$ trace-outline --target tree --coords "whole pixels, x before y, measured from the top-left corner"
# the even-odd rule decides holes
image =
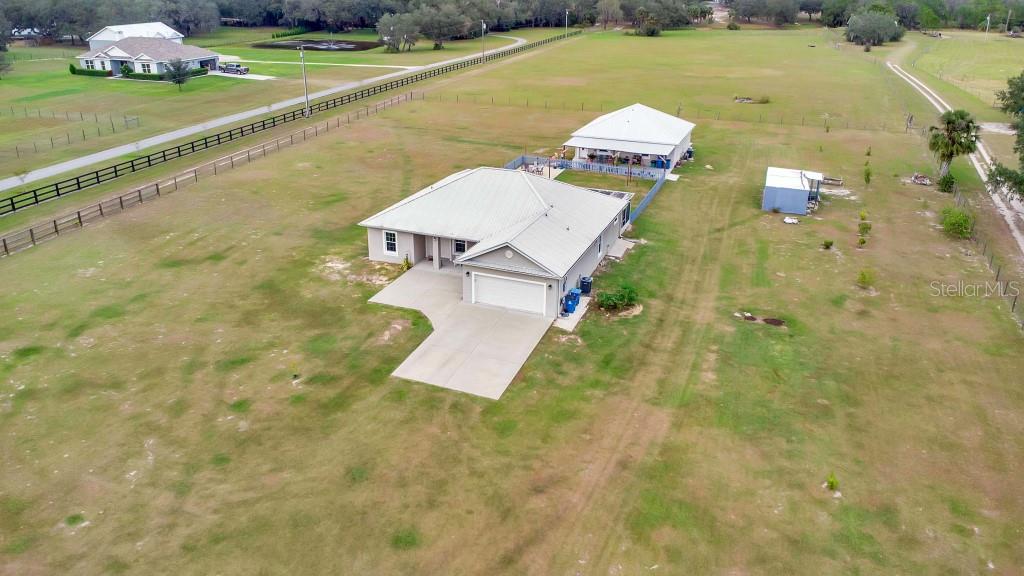
[[[1004,189],[1020,198],[1024,199],[1024,71],[1019,76],[1009,78],[1007,89],[997,92],[997,99],[1002,110],[1015,119],[1014,126],[1016,133],[1016,139],[1014,149],[1019,158],[1019,166],[1016,170],[997,162],[989,175],[989,184],[998,189]]]
[[[766,13],[767,7],[766,0],[734,0],[732,9],[735,17],[745,19],[748,23],[754,18],[760,17]]]
[[[599,18],[604,28],[607,29],[609,22],[616,22],[622,19],[623,13],[620,0],[598,0],[596,5]]]
[[[977,136],[979,127],[970,113],[964,110],[954,110],[943,113],[940,119],[941,126],[930,126],[929,148],[936,156],[940,162],[940,177],[947,175],[952,161],[957,156],[974,153],[977,147]]]
[[[398,14],[389,14],[382,15],[378,21],[376,27],[379,36],[386,46],[389,52],[410,51],[419,36],[419,28],[415,17],[412,13]]]
[[[6,52],[8,47],[9,38],[12,27],[10,22],[6,18],[2,12],[0,12],[0,52]]]
[[[822,9],[822,21],[826,27],[838,27],[845,26],[850,17],[853,6],[852,0],[823,0]]]
[[[797,0],[767,0],[765,4],[765,11],[764,16],[778,26],[786,24],[791,24],[796,22],[799,9]]]
[[[191,77],[190,69],[187,63],[184,62],[180,59],[176,58],[169,61],[166,67],[165,78],[172,83],[177,85],[180,92],[183,86]]]
[[[903,30],[895,21],[893,16],[874,12],[865,12],[851,17],[846,30],[846,39],[859,45],[880,46],[885,42],[899,40],[903,34]]]
[[[7,55],[6,51],[2,51],[4,52],[0,52],[0,78],[7,72],[11,69],[12,65],[7,59]]]
[[[895,12],[899,25],[907,29],[914,29],[918,28],[920,24],[919,13],[919,8],[917,4],[905,2],[896,5]]]
[[[817,13],[821,13],[822,11],[824,0],[801,0],[799,4],[799,10],[802,12],[807,13],[809,21],[813,19],[813,15]]]
[[[427,38],[433,41],[435,50],[442,49],[445,42],[457,37],[466,35],[470,24],[469,20],[462,14],[454,4],[445,4],[437,8],[430,7],[425,5],[421,6],[414,14],[420,32]]]

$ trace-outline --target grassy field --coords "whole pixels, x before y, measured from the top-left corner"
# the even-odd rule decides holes
[[[994,33],[987,35],[982,32],[960,31],[943,31],[942,39],[913,35],[913,40],[918,46],[907,58],[912,67],[957,88],[978,99],[984,106],[992,107],[996,91],[1006,89],[1006,79],[1024,72],[1024,41],[1010,38]]]
[[[523,150],[550,151],[598,112],[431,100],[409,104],[1,262],[7,288],[0,295],[0,426],[0,571],[19,574],[279,573],[468,574],[773,574],[976,573],[1013,574],[1024,562],[1024,504],[1013,476],[1024,462],[1021,336],[998,298],[934,297],[930,283],[992,280],[980,257],[935,229],[936,213],[951,200],[932,189],[906,185],[901,178],[934,166],[919,135],[758,122],[702,120],[694,136],[698,157],[661,191],[632,233],[647,242],[597,276],[597,290],[631,282],[640,291],[643,313],[629,318],[591,312],[574,338],[548,333],[501,400],[493,402],[390,378],[388,374],[430,331],[417,314],[366,302],[397,269],[368,263],[360,219],[457,169],[503,163]],[[482,95],[502,90],[561,100],[615,80],[617,98],[674,109],[677,102],[727,103],[736,89],[770,95],[777,113],[897,118],[907,110],[931,118],[882,67],[846,51],[807,48],[821,33],[804,31],[680,33],[650,40],[599,33],[458,76],[459,90]],[[795,227],[757,209],[766,164],[812,169],[845,176],[847,190]],[[785,319],[785,328],[738,320],[738,311]],[[861,210],[873,225],[865,249],[855,246]],[[602,57],[606,68],[581,63],[580,53]],[[834,471],[842,497],[821,487]],[[324,268],[326,262],[350,264],[340,276]],[[862,270],[874,278],[868,287],[855,285]],[[875,174],[869,185],[861,177],[867,161]],[[799,48],[799,67],[782,57]],[[657,44],[640,66],[633,58]]]
[[[15,48],[12,52],[33,59],[16,61],[13,69],[4,79],[4,89],[0,96],[0,110],[13,110],[26,118],[0,118],[0,175],[16,174],[205,120],[302,95],[303,87],[297,51],[249,48],[253,41],[269,39],[275,28],[223,28],[214,34],[192,38],[188,42],[209,47],[221,53],[270,62],[247,62],[252,73],[277,77],[267,83],[236,78],[202,77],[193,79],[181,89],[167,83],[137,82],[69,75],[67,65],[77,62],[66,56],[77,53],[66,48]],[[307,62],[314,62],[307,69],[309,89],[314,91],[395,72],[399,69],[371,65],[416,66],[472,54],[479,49],[479,41],[460,41],[448,44],[444,50],[434,51],[429,44],[421,44],[411,53],[389,54],[377,49],[352,55],[331,53],[308,53]],[[49,118],[32,118],[39,110],[45,117],[51,113],[91,114],[140,117],[141,125],[134,129],[114,132],[108,125],[100,136],[93,137],[92,126],[56,122]],[[525,29],[510,34],[533,41],[559,33],[552,29]],[[511,45],[511,38],[488,38],[488,48]],[[50,149],[50,137],[73,140]],[[41,151],[23,155],[16,148],[33,149],[33,141]],[[366,32],[353,33],[360,39],[370,39]],[[325,37],[325,33],[297,37]],[[342,66],[338,64],[364,64],[369,66]],[[85,139],[81,137],[81,129],[88,130]]]

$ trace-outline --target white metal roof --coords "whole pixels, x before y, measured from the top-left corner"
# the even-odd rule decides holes
[[[87,38],[87,41],[96,40],[102,40],[117,41],[122,39],[131,37],[154,38],[172,39],[185,38],[182,34],[162,22],[149,22],[147,23],[140,23],[121,25],[106,26],[94,34]]]
[[[668,147],[668,152],[650,152],[658,154],[666,154],[687,138],[695,126],[693,123],[638,103],[600,116],[573,133],[572,139],[565,143],[569,146],[581,146],[644,153],[637,149],[642,145],[659,145]],[[591,140],[595,145],[584,143]],[[574,140],[579,143],[573,145]]]
[[[522,171],[482,167],[454,174],[361,222],[361,226],[468,240],[478,242],[470,251],[458,258],[457,262],[467,262],[480,255],[506,246],[513,248],[555,276],[564,275],[627,204],[629,199],[618,198]]]
[[[820,181],[824,179],[822,173],[802,170],[773,167],[767,167],[765,186],[775,188],[786,188],[810,191],[810,181]]]
[[[566,146],[579,147],[597,150],[624,151],[637,154],[644,154],[667,155],[671,154],[675,146],[672,144],[660,144],[636,142],[631,142],[624,144],[622,141],[575,136],[565,143]],[[628,146],[628,150],[623,150],[624,145]]]

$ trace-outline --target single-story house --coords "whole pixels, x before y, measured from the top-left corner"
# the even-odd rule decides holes
[[[483,167],[455,173],[360,222],[368,232],[369,259],[377,261],[414,264],[430,261],[434,269],[463,276],[463,301],[522,311],[554,318],[560,312],[565,295],[584,277],[592,274],[629,220],[629,195],[603,193],[516,170]]]
[[[181,45],[185,36],[162,22],[149,22],[121,25],[107,26],[87,38],[90,51],[95,51],[106,47],[126,38],[152,38],[168,40]]]
[[[212,70],[217,70],[219,58],[218,54],[200,47],[182,44],[169,40],[157,38],[142,38],[133,37],[120,40],[105,47],[82,54],[77,57],[81,68],[92,70],[111,70],[114,76],[120,75],[125,71],[147,74],[160,74],[166,71],[166,65],[170,60],[179,59],[188,64],[189,68],[206,68]]]
[[[673,168],[691,149],[691,133],[695,126],[690,122],[638,103],[600,116],[573,133],[571,138],[563,145],[575,148],[575,161],[611,163],[618,161],[628,161],[635,165]]]
[[[802,215],[807,213],[809,203],[818,201],[822,182],[824,178],[821,173],[801,170],[769,167],[767,171],[762,203],[762,210]]]

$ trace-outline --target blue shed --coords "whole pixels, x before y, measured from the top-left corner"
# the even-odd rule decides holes
[[[819,199],[821,185],[823,178],[822,173],[791,169],[768,167],[762,201],[762,210],[767,211],[777,211],[782,213],[803,215],[807,213],[808,203]]]

